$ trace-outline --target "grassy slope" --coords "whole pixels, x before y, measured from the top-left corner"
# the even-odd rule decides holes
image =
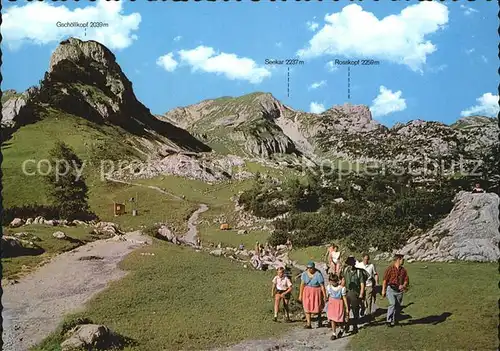
[[[89,304],[84,316],[97,323],[103,323],[119,333],[135,340],[139,344],[126,350],[200,350],[228,343],[233,343],[243,339],[277,335],[290,326],[283,323],[272,323],[270,319],[272,315],[272,303],[270,295],[270,282],[273,272],[256,272],[223,258],[216,258],[204,253],[196,253],[189,249],[163,243],[134,252],[121,264],[123,268],[129,270],[130,274],[120,281],[112,283],[108,289],[94,298]],[[61,340],[56,332],[35,350],[58,350],[57,345]],[[144,251],[153,252],[154,256],[139,255]]]
[[[404,312],[413,318],[402,321],[403,327],[399,327],[388,330],[384,325],[375,326],[361,331],[352,341],[352,348],[358,350],[372,350],[376,348],[382,350],[394,349],[394,345],[404,345],[404,349],[419,350],[434,350],[438,349],[459,350],[498,350],[498,337],[497,333],[498,317],[497,303],[498,299],[498,269],[497,264],[449,263],[413,263],[406,265],[411,279],[411,288],[404,298],[404,305],[409,305]],[[383,309],[387,308],[387,303],[385,299],[380,304]],[[380,268],[386,267],[385,263],[379,264]],[[384,314],[378,319],[383,321]]]
[[[2,259],[2,265],[3,269],[2,274],[3,278],[14,279],[18,278],[27,273],[33,268],[45,262],[55,255],[72,249],[92,240],[89,227],[77,227],[59,228],[51,226],[39,225],[31,225],[18,228],[4,230],[4,235],[11,235],[14,233],[25,232],[40,239],[40,241],[33,241],[39,246],[45,250],[43,254],[35,256],[24,256]],[[56,231],[62,231],[71,238],[76,240],[72,241],[57,239],[51,235]]]
[[[498,315],[495,308],[498,298],[497,274],[499,269],[496,264],[487,264],[459,262],[461,263],[406,263],[411,281],[411,288],[404,297],[405,313],[413,318],[401,322],[406,326],[390,329],[386,328],[384,322],[387,300],[378,296],[378,305],[385,313],[377,318],[375,326],[362,329],[351,341],[351,347],[355,350],[393,350],[402,345],[404,350],[490,350],[497,349],[498,341],[496,330],[498,322]],[[296,250],[290,257],[304,263],[310,259],[321,260],[326,250],[324,247],[312,247]],[[374,262],[381,275],[389,262]]]
[[[84,119],[80,118],[54,110],[48,110],[44,119],[36,123],[22,127],[2,146],[3,158],[2,168],[3,174],[3,206],[8,207],[35,203],[44,204],[50,203],[45,190],[44,176],[24,174],[22,166],[26,160],[35,160],[35,164],[31,162],[27,164],[26,170],[30,173],[37,172],[36,162],[47,159],[50,151],[58,139],[70,145],[82,160],[86,161],[85,170],[90,169],[90,145],[95,142],[106,143],[113,143],[116,148],[113,152],[116,157],[133,155],[129,147],[123,142],[125,133],[118,128],[107,126],[99,126]],[[93,175],[86,171],[85,175],[89,178],[88,182],[93,182]],[[41,172],[47,171],[47,166],[42,163]],[[92,168],[99,169],[99,163]],[[123,140],[117,144],[116,140]]]

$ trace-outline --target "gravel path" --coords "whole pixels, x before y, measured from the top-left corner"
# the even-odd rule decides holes
[[[129,182],[121,180],[119,180],[111,178],[107,178],[105,179],[112,182],[119,183],[129,185],[142,187],[152,189],[169,196],[178,200],[182,200],[184,199],[180,197],[160,188],[155,186],[151,186],[142,184]]]
[[[331,334],[331,329],[327,328],[318,328],[309,330],[297,328],[280,337],[281,338],[262,340],[251,340],[223,349],[219,349],[222,351],[308,351],[312,350],[327,351],[341,351],[348,350],[349,337],[344,337],[334,341],[330,340]]]
[[[3,309],[3,350],[10,351],[25,351],[54,331],[65,315],[82,308],[87,301],[93,296],[106,288],[109,282],[122,278],[127,273],[118,268],[117,264],[128,254],[138,247],[151,243],[151,239],[142,235],[138,232],[124,234],[122,240],[110,239],[97,241],[87,244],[69,252],[58,255],[48,263],[29,275],[21,279],[17,284],[4,286],[2,299]],[[99,259],[83,260],[79,258],[93,256]]]
[[[187,243],[191,243],[192,245],[196,245],[197,233],[197,224],[198,218],[201,213],[206,212],[209,208],[208,206],[204,204],[200,204],[200,208],[193,212],[193,213],[187,222],[188,230],[184,237],[183,236],[182,240]]]

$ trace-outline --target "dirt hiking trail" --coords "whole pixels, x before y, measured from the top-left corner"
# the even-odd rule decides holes
[[[312,350],[327,351],[343,351],[348,350],[349,337],[345,337],[332,341],[330,338],[332,333],[330,328],[323,327],[309,330],[300,328],[294,329],[275,339],[251,340],[240,343],[227,348],[217,349],[221,351],[308,351]]]
[[[18,284],[3,286],[3,350],[10,351],[25,351],[42,340],[54,331],[65,315],[83,308],[85,303],[97,293],[105,289],[109,282],[117,280],[125,276],[127,272],[120,269],[117,265],[125,256],[137,248],[151,243],[151,238],[144,236],[139,232],[131,232],[122,236],[121,240],[114,239],[98,240],[57,256],[49,262],[27,276],[20,279]]]
[[[209,208],[208,206],[204,204],[200,204],[200,208],[193,212],[193,213],[188,220],[187,224],[188,228],[187,232],[183,238],[184,242],[189,243],[193,245],[196,245],[197,237],[198,239],[197,230],[197,226],[198,218],[201,213],[206,212]]]

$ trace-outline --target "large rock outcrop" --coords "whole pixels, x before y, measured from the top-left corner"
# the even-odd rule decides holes
[[[423,261],[434,261],[438,262],[459,260],[484,262],[498,260],[500,256],[499,243],[500,239],[499,226],[499,196],[494,193],[474,194],[462,191],[455,197],[455,205],[449,215],[434,226],[431,230],[424,234],[410,239],[407,244],[400,252],[413,259]]]

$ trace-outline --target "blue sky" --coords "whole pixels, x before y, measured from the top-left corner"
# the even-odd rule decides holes
[[[491,1],[430,3],[417,1],[381,2],[324,1],[272,3],[264,0],[258,3],[246,2],[211,3],[133,2],[88,2],[56,4],[51,2],[35,3],[17,2],[15,7],[7,3],[3,10],[3,89],[23,90],[38,83],[47,69],[51,53],[62,39],[71,36],[101,41],[115,53],[118,62],[133,84],[136,95],[154,113],[160,114],[174,108],[221,96],[237,96],[257,91],[270,92],[284,103],[296,109],[315,112],[348,102],[370,106],[375,119],[387,125],[419,118],[452,123],[462,116],[473,114],[493,115],[498,112],[497,2]],[[379,65],[351,67],[351,100],[347,95],[347,66],[328,65],[336,59],[342,60],[373,59],[379,61]],[[101,21],[110,24],[106,28],[88,30],[85,37],[83,29],[57,28],[56,21]],[[305,64],[292,67],[290,75],[290,97],[287,97],[287,67],[264,65],[266,59],[300,58]]]

